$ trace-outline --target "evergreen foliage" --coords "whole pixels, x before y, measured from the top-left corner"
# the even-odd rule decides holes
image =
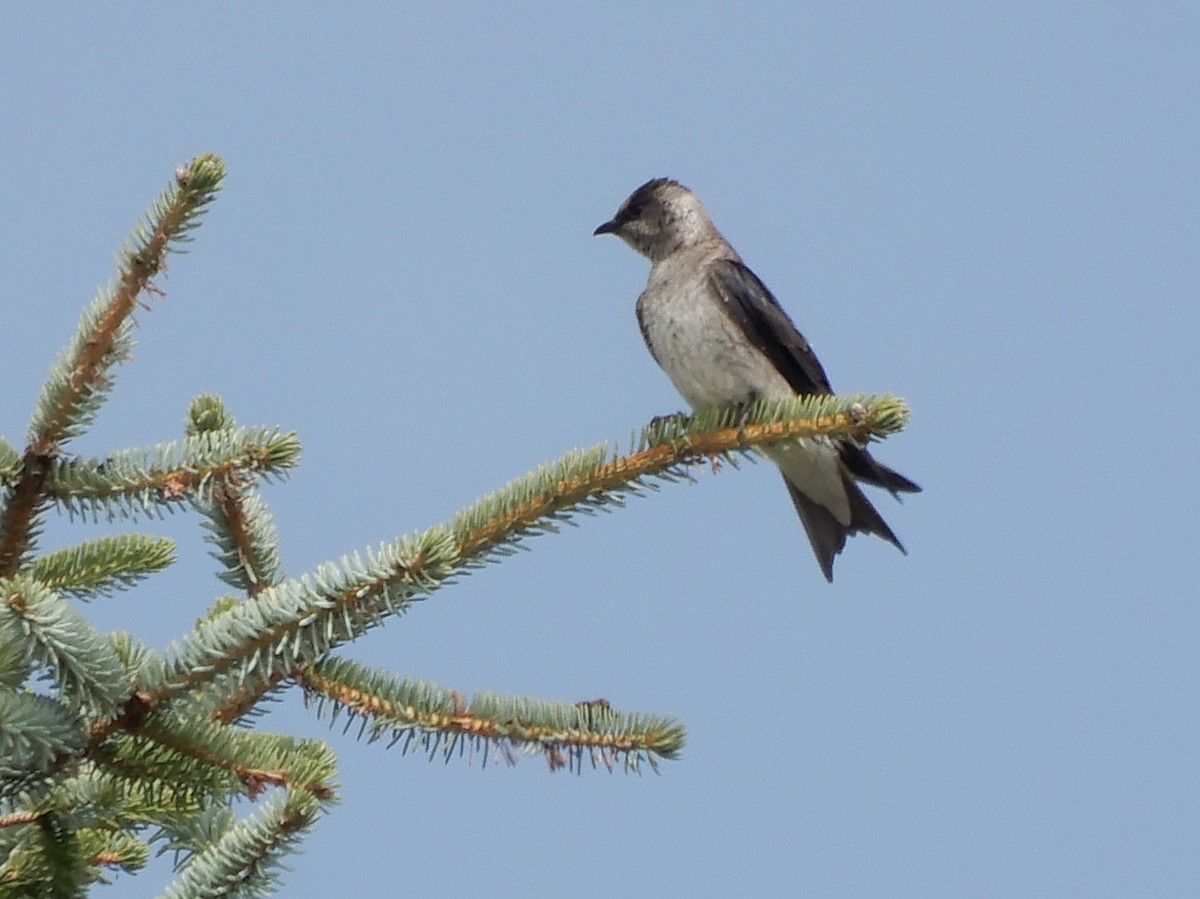
[[[134,313],[162,294],[154,280],[200,222],[225,177],[221,159],[205,153],[181,168],[120,251],[116,276],[88,308],[38,398],[23,450],[0,437],[0,896],[76,896],[98,880],[145,866],[153,842],[176,858],[178,879],[164,893],[173,897],[262,895],[272,889],[282,859],[335,801],[335,761],[329,744],[255,729],[255,712],[277,690],[299,687],[314,710],[370,741],[439,758],[542,756],[551,770],[594,768],[636,770],[679,757],[685,729],[669,717],[616,710],[605,700],[571,703],[483,693],[474,696],[364,666],[342,655],[356,638],[468,571],[501,560],[527,541],[579,516],[619,508],[627,498],[687,477],[689,466],[708,460],[730,460],[783,441],[869,441],[902,429],[909,413],[903,402],[890,396],[806,397],[659,419],[637,432],[624,453],[606,445],[569,453],[483,498],[447,522],[344,557],[293,579],[281,570],[276,529],[258,486],[284,477],[298,462],[300,446],[295,434],[238,425],[218,398],[201,394],[190,406],[185,434],[177,441],[111,452],[101,459],[76,457],[67,448],[95,420],[133,346]],[[198,512],[228,595],[218,595],[206,615],[163,651],[144,646],[127,633],[99,633],[78,604],[135,587],[176,559],[172,540],[138,534],[108,536],[42,554],[36,540],[51,511],[93,519],[144,519],[181,507]],[[254,801],[240,820],[231,809],[238,798]]]

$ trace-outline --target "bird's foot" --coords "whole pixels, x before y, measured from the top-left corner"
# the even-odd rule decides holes
[[[667,425],[682,426],[686,421],[688,416],[683,413],[678,412],[666,415],[656,415],[650,420],[649,427],[661,428]]]

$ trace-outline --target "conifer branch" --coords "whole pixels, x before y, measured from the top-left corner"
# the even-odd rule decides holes
[[[255,798],[270,785],[305,791],[324,801],[334,798],[333,781],[335,766],[331,749],[322,741],[296,739],[274,734],[241,730],[213,723],[198,707],[185,714],[179,711],[151,714],[123,732],[93,743],[88,755],[102,768],[120,777],[162,782],[177,796],[222,797],[238,791]]]
[[[91,540],[38,558],[29,566],[28,575],[46,587],[82,598],[98,595],[110,595],[118,589],[130,587],[156,572],[164,569],[175,561],[175,543],[172,539],[134,534],[122,534]]]
[[[271,516],[259,493],[242,478],[226,480],[215,485],[207,501],[196,500],[195,507],[207,519],[205,526],[210,532],[209,541],[218,547],[213,554],[225,569],[218,577],[252,597],[267,587],[279,583],[283,577],[278,551],[278,536]],[[236,422],[218,397],[206,394],[193,399],[188,416],[188,436],[229,430],[236,427]]]
[[[88,869],[80,843],[80,835],[65,822],[60,814],[48,811],[39,814],[33,822],[21,829],[23,838],[0,864],[0,888],[5,896],[78,896],[88,876]]]
[[[635,439],[632,453],[612,456],[604,445],[566,456],[513,483],[459,513],[451,526],[464,564],[483,559],[523,537],[554,529],[556,522],[622,502],[622,497],[650,487],[655,479],[669,482],[687,477],[686,466],[704,458],[725,457],[784,442],[852,440],[860,443],[901,430],[907,421],[909,408],[901,399],[885,396],[811,396],[760,402],[747,409],[729,406],[704,410],[692,416],[675,416],[652,423]]]
[[[224,176],[224,163],[214,154],[203,154],[176,171],[176,182],[161,195],[122,249],[115,279],[84,315],[74,339],[54,367],[36,407],[19,477],[12,486],[0,513],[0,578],[14,575],[30,545],[37,518],[44,505],[43,489],[51,466],[64,443],[82,433],[97,413],[112,385],[111,369],[128,357],[133,344],[131,315],[142,292],[160,293],[151,280],[165,269],[166,254],[187,240],[218,191]]]
[[[282,670],[275,670],[256,683],[244,682],[236,683],[212,705],[210,716],[213,721],[225,724],[234,723],[256,712],[263,699],[282,688],[292,675]]]
[[[0,689],[0,783],[0,799],[4,798],[10,786],[14,786],[27,779],[48,773],[56,762],[79,752],[84,746],[85,736],[77,717],[62,704],[48,697]]]
[[[177,692],[209,681],[216,675],[234,671],[240,679],[262,685],[279,672],[289,672],[379,624],[385,614],[401,612],[416,596],[429,593],[447,579],[453,567],[453,547],[444,531],[437,527],[413,538],[402,538],[377,550],[343,559],[340,566],[329,564],[300,579],[286,581],[202,623],[176,647],[168,666],[168,685],[147,695],[153,703]]]
[[[20,452],[4,437],[0,434],[0,484],[7,485],[15,482],[20,477],[22,457]]]
[[[278,584],[208,622],[184,640],[172,663],[171,683],[149,697],[152,703],[211,679],[215,674],[236,673],[244,689],[236,701],[237,708],[275,687],[287,676],[379,623],[385,614],[398,614],[452,578],[511,550],[522,539],[555,529],[574,515],[621,504],[627,495],[687,477],[687,466],[704,457],[725,457],[788,441],[853,439],[860,442],[900,430],[907,420],[908,409],[902,400],[888,396],[820,397],[761,402],[747,409],[724,407],[658,421],[643,429],[629,455],[613,455],[605,445],[567,455],[514,482],[459,513],[449,526],[436,526],[413,538],[403,538],[364,555],[343,559],[340,566],[324,566],[310,577]]]
[[[210,539],[219,549],[212,554],[226,569],[218,576],[230,585],[244,590],[248,596],[254,597],[267,587],[277,584],[282,577],[273,525],[262,499],[251,489],[232,484],[213,489],[209,502],[199,510],[209,518]]]
[[[228,726],[260,709],[264,699],[294,679],[332,724],[341,713],[368,738],[437,757],[539,754],[552,770],[600,767],[634,770],[680,755],[684,726],[669,717],[615,711],[605,699],[570,704],[483,692],[472,696],[328,657],[331,652],[460,576],[516,550],[525,540],[689,475],[691,465],[755,453],[781,442],[864,443],[903,428],[908,407],[895,397],[808,397],[713,409],[657,420],[640,432],[623,455],[606,445],[570,453],[467,507],[450,521],[325,565],[298,579],[286,579],[279,562],[278,534],[256,486],[286,474],[300,456],[295,434],[238,426],[217,397],[203,395],[191,404],[185,439],[94,459],[68,458],[62,448],[92,423],[133,347],[133,316],[143,297],[157,297],[168,252],[179,252],[219,189],[225,171],[221,159],[206,153],[182,168],[122,249],[114,279],[95,299],[42,389],[23,451],[0,439],[0,890],[77,895],[108,868],[131,870],[144,865],[149,852],[137,829],[156,824],[169,847],[188,856],[170,896],[245,894],[269,888],[279,861],[334,796],[334,759],[327,744]],[[49,506],[94,519],[163,514],[188,503],[204,516],[224,580],[245,596],[220,596],[197,626],[162,655],[121,632],[102,634],[65,598],[107,594],[135,584],[175,560],[172,541],[135,535],[101,538],[34,558],[35,542]],[[241,822],[229,807],[235,796],[257,797],[274,794]],[[29,685],[39,675],[52,683],[40,692]]]
[[[269,786],[284,786],[305,791],[324,799],[333,798],[333,790],[328,777],[315,779],[306,772],[312,764],[306,764],[298,771],[288,764],[292,752],[285,753],[283,758],[272,757],[273,764],[251,762],[239,755],[263,753],[269,735],[260,733],[248,734],[219,727],[197,739],[197,722],[189,720],[174,727],[164,727],[155,721],[148,722],[136,731],[139,737],[152,742],[181,756],[191,758],[204,764],[228,772],[242,784],[248,796],[255,797]],[[308,748],[318,751],[327,748],[315,741],[307,741]]]
[[[315,821],[320,812],[320,805],[308,794],[301,791],[284,791],[268,800],[254,815],[231,826],[217,839],[189,859],[180,872],[179,879],[163,893],[164,899],[192,899],[197,896],[228,896],[234,886],[238,895],[265,895],[275,883],[282,856],[291,851]]]
[[[45,494],[71,514],[92,518],[136,517],[140,513],[152,516],[177,507],[182,501],[210,502],[214,490],[227,490],[230,484],[243,484],[255,479],[270,481],[282,477],[299,462],[300,446],[295,434],[266,428],[235,428],[203,434],[147,448],[114,452],[101,461],[81,458],[57,461],[46,480]]]
[[[388,736],[390,745],[401,744],[403,753],[417,748],[432,756],[440,752],[447,760],[456,752],[481,752],[485,763],[492,748],[511,761],[513,749],[543,754],[552,770],[566,766],[579,771],[586,758],[611,770],[619,763],[627,770],[637,770],[643,759],[656,769],[658,758],[675,759],[683,746],[684,727],[670,718],[617,712],[604,700],[575,703],[552,702],[487,693],[477,694],[469,700],[458,692],[432,684],[399,679],[383,671],[369,669],[345,659],[321,661],[295,674],[308,699],[316,701],[319,715],[327,702],[332,706],[331,724],[342,710],[347,711],[346,731],[357,719],[369,742]]]
[[[14,828],[19,832],[2,837],[9,847],[14,847],[0,867],[0,895],[45,895],[45,881],[54,864],[40,836],[46,827],[58,827],[73,832],[77,838],[78,857],[86,881],[96,881],[101,867],[131,872],[145,866],[149,852],[142,841],[118,828],[137,823],[128,817],[128,806],[116,807],[113,796],[101,809],[95,806],[85,791],[70,789],[69,784],[89,783],[85,777],[67,783],[37,809],[0,817],[0,828]]]
[[[38,411],[30,427],[30,452],[39,456],[55,455],[63,442],[78,434],[99,407],[99,401],[112,385],[109,370],[128,356],[130,319],[142,293],[161,294],[151,280],[165,270],[166,255],[185,241],[215,197],[224,176],[224,163],[214,154],[203,154],[177,170],[175,182],[162,193],[128,239],[119,256],[118,271],[101,304],[84,317],[79,334],[58,365],[67,377],[52,377],[38,405]]]
[[[0,599],[7,607],[6,611],[20,621],[25,633],[30,658],[40,667],[53,676],[59,689],[90,715],[102,718],[112,715],[130,691],[120,660],[109,640],[95,629],[87,619],[51,590],[26,576],[0,581]]]
[[[36,519],[44,503],[42,490],[51,462],[51,456],[26,452],[18,480],[7,492],[0,514],[0,578],[12,576],[17,570],[25,554],[31,547],[37,530]]]

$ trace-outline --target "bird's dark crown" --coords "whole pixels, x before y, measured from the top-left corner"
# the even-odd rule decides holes
[[[614,220],[617,224],[623,224],[637,219],[649,204],[659,199],[658,194],[661,188],[669,186],[678,187],[684,187],[677,180],[661,177],[649,180],[634,191],[621,206]]]

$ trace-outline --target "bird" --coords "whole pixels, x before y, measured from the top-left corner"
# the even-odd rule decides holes
[[[647,283],[636,304],[637,322],[651,355],[693,410],[720,404],[748,405],[758,400],[833,393],[828,378],[812,348],[766,285],[746,264],[713,223],[703,203],[693,191],[671,178],[655,178],[638,187],[619,207],[614,217],[595,228],[594,235],[613,234],[651,262]],[[922,490],[917,484],[875,460],[865,447],[851,440],[831,444],[795,444],[763,450],[778,467],[825,579],[832,583],[834,558],[843,551],[848,535],[874,533],[907,554],[905,548],[858,485],[864,483],[888,490],[893,495]]]

